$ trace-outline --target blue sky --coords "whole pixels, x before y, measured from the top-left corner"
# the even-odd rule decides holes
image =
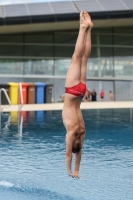
[[[25,3],[29,3],[36,2],[34,3],[41,2],[51,2],[64,1],[72,1],[70,0],[0,0],[0,5],[11,4]]]

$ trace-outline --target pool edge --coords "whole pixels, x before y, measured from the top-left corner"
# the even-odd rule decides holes
[[[47,103],[43,104],[30,104],[18,105],[1,105],[0,110],[2,112],[19,111],[28,111],[45,110],[62,110],[63,108],[63,103]],[[122,108],[133,108],[133,101],[120,101],[116,102],[82,102],[81,105],[81,109],[105,109]]]

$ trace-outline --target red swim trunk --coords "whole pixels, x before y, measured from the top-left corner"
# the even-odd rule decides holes
[[[86,85],[85,84],[80,82],[80,83],[75,86],[67,88],[65,86],[65,93],[67,93],[71,94],[75,96],[84,97],[86,90]]]

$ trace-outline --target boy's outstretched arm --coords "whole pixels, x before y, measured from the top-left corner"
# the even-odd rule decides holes
[[[76,153],[75,158],[75,164],[74,173],[73,171],[72,175],[74,178],[79,178],[79,170],[80,164],[82,153],[82,147],[80,151],[81,152]],[[83,147],[83,144],[85,135],[84,133],[81,137],[81,142]]]
[[[72,175],[71,165],[72,161],[72,145],[74,140],[74,136],[70,133],[67,133],[66,136],[66,165],[68,172],[69,175]]]
[[[73,171],[72,175],[74,178],[79,178],[79,170],[82,153],[82,149],[80,152],[76,153],[75,158],[75,164],[74,173]]]

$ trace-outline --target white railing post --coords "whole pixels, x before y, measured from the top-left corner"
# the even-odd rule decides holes
[[[21,99],[21,103],[23,106],[23,98],[22,85],[23,84],[19,83],[19,90],[20,94],[18,95],[20,95],[19,99]],[[19,103],[20,103],[20,102],[19,101]]]
[[[23,131],[23,116],[21,116],[20,121],[20,129],[19,133],[20,137],[22,137]]]
[[[23,105],[23,98],[22,85],[23,84],[19,83],[18,92],[18,134],[20,131],[20,136],[22,131],[21,128],[22,126],[21,121],[23,121],[21,118],[21,109]],[[20,105],[20,101],[21,99],[21,103]]]

